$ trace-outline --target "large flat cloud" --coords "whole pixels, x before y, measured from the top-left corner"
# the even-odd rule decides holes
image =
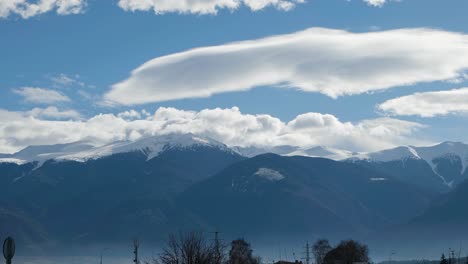
[[[277,8],[277,9],[286,11],[292,9],[296,4],[305,2],[302,0],[168,0],[120,0],[118,3],[119,7],[126,11],[146,11],[153,10],[156,14],[173,13],[171,12],[198,14],[216,14],[221,9],[225,9],[234,10],[243,5],[249,8],[253,11],[257,11],[270,6]]]
[[[87,4],[86,0],[41,0],[37,1],[23,0],[0,0],[0,18],[6,18],[12,15],[17,15],[25,19],[35,16],[43,14],[48,12],[55,11],[59,15],[66,15],[83,13],[85,8]]]
[[[420,143],[416,136],[417,132],[425,127],[419,123],[409,122],[391,118],[384,118],[365,120],[354,123],[341,121],[333,115],[314,113],[305,113],[287,122],[273,116],[264,114],[260,115],[244,114],[236,107],[225,109],[207,109],[199,111],[188,111],[171,108],[160,108],[151,116],[145,111],[127,111],[120,114],[100,114],[88,119],[60,121],[40,119],[33,111],[22,113],[0,110],[0,152],[13,152],[30,145],[68,143],[83,140],[93,142],[98,145],[120,140],[135,140],[147,136],[175,133],[192,133],[213,138],[230,146],[256,147],[288,145],[307,147],[320,145],[355,151],[372,151],[404,144],[416,144]]]
[[[378,109],[391,115],[408,116],[415,115],[423,117],[432,117],[442,115],[468,113],[468,88],[459,88],[461,89],[456,89],[444,91],[426,92],[418,93],[389,100],[379,105],[378,104]]]
[[[199,48],[152,59],[134,70],[129,78],[112,86],[111,90],[104,96],[106,100],[116,103],[129,105],[197,97],[206,97],[220,93],[248,90],[260,86],[273,86],[296,89],[309,92],[319,92],[335,98],[344,95],[351,95],[425,82],[452,80],[459,78],[468,67],[468,35],[458,33],[422,28],[363,33],[354,33],[345,31],[320,28],[314,28],[287,35],[281,35],[256,40],[231,43],[219,46]]]

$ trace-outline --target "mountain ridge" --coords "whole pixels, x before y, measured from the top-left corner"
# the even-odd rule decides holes
[[[84,161],[95,159],[122,153],[140,152],[147,156],[148,161],[157,156],[163,151],[174,148],[188,148],[194,146],[207,146],[220,149],[229,152],[234,152],[224,144],[210,138],[198,136],[190,133],[186,134],[173,134],[145,137],[135,141],[118,141],[100,146],[97,146],[89,142],[81,141],[65,144],[30,146],[20,151],[13,154],[0,154],[0,162],[22,164],[36,161],[42,163],[48,160],[86,162]]]
[[[370,168],[376,169],[381,172],[398,178],[404,181],[439,192],[445,192],[451,189],[468,177],[467,169],[468,163],[468,145],[464,143],[447,141],[436,145],[419,147],[413,146],[404,146],[373,152],[359,153],[322,146],[304,148],[289,145],[262,147],[229,147],[221,142],[202,136],[189,133],[185,134],[171,134],[145,137],[135,141],[118,141],[101,146],[97,146],[90,142],[83,141],[66,144],[35,146],[28,147],[14,154],[0,154],[0,163],[10,163],[23,164],[35,162],[37,167],[42,166],[47,160],[84,162],[123,153],[139,153],[145,156],[148,161],[171,149],[188,149],[203,146],[220,150],[224,152],[249,157],[270,153],[286,156],[298,156],[317,157],[354,163]]]

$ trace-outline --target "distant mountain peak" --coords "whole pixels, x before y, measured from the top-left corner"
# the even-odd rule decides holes
[[[456,141],[445,141],[439,144],[439,145],[452,147],[459,146],[466,146],[466,144],[462,142]]]
[[[269,153],[273,153],[278,155],[287,156],[297,156],[318,157],[330,159],[335,160],[343,160],[352,157],[355,153],[348,151],[324,146],[304,147],[285,145],[278,146],[266,146],[262,147],[258,146],[242,147],[234,147],[233,149],[242,155],[248,157],[252,157],[263,154]]]
[[[355,159],[360,159],[372,161],[385,162],[396,160],[411,159],[422,159],[414,148],[415,147],[407,146],[401,146],[394,148],[375,152],[365,153],[361,153],[352,157]]]
[[[170,134],[145,137],[135,141],[119,141],[101,146],[95,146],[88,142],[77,142],[66,144],[49,145],[39,146],[30,146],[14,154],[3,157],[0,161],[7,162],[11,162],[19,164],[36,161],[43,162],[47,160],[71,160],[81,162],[121,153],[140,152],[144,154],[149,160],[157,156],[163,152],[172,149],[188,149],[195,146],[202,146],[216,148],[229,152],[234,152],[224,144],[209,138],[189,133],[187,134]]]
[[[424,160],[432,169],[435,174],[440,177],[447,186],[452,187],[455,179],[453,175],[453,171],[451,172],[452,176],[449,176],[442,171],[447,169],[442,168],[448,163],[455,166],[457,162],[460,163],[460,171],[455,173],[460,175],[460,177],[464,175],[468,164],[468,145],[461,142],[446,141],[432,146],[419,147],[411,146],[403,146],[371,153],[361,153],[355,156],[350,160],[367,160],[371,162],[385,162],[411,159]]]

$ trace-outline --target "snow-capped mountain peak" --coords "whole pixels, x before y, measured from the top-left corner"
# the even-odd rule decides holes
[[[62,159],[79,161],[83,161],[121,153],[140,152],[146,155],[148,160],[149,160],[157,156],[162,152],[169,149],[179,148],[182,149],[189,148],[195,146],[206,146],[221,149],[225,151],[232,151],[225,145],[212,139],[198,136],[191,134],[170,134],[167,135],[147,137],[136,141],[122,141],[113,143],[89,150],[76,153],[60,157]]]
[[[135,141],[121,141],[115,142],[101,146],[95,146],[87,142],[77,142],[68,144],[64,144],[45,146],[34,146],[28,147],[14,154],[1,156],[0,162],[6,162],[22,164],[23,163],[36,161],[41,163],[47,160],[72,160],[81,162],[121,153],[140,152],[147,156],[148,161],[157,156],[162,152],[166,150],[179,148],[182,149],[198,146],[204,146],[222,149],[223,151],[232,152],[227,146],[219,142],[209,138],[197,136],[193,134],[169,134],[167,135],[145,137]]]
[[[426,160],[435,170],[437,166],[434,162],[436,158],[445,157],[459,157],[462,164],[462,169],[461,174],[464,173],[468,165],[468,145],[460,142],[451,142],[447,141],[434,146],[428,147],[420,147],[416,148],[420,156],[425,160]]]
[[[457,180],[454,175],[464,176],[468,163],[468,145],[460,142],[444,142],[433,146],[420,147],[410,146],[405,146],[369,153],[363,153],[353,156],[352,160],[367,160],[371,162],[385,162],[410,159],[424,160],[432,169],[434,173],[440,177],[446,185],[451,186]],[[450,172],[451,176],[449,177],[441,171],[444,163],[445,163],[449,162],[455,171],[458,168],[461,170],[454,172],[454,171]],[[459,167],[456,166],[458,162]]]
[[[409,146],[403,146],[395,148],[384,150],[376,152],[368,153],[361,153],[353,157],[359,159],[364,159],[372,161],[385,162],[396,160],[409,159],[407,158],[416,159],[421,159],[421,158],[418,153],[413,147]]]
[[[327,147],[321,146],[317,146],[309,148],[305,148],[296,146],[282,145],[284,146],[258,147],[253,146],[249,147],[234,147],[233,149],[242,155],[247,157],[251,157],[267,153],[273,153],[278,155],[287,156],[298,156],[317,157],[326,158],[334,160],[343,160],[352,157],[355,153],[349,151],[343,150]]]

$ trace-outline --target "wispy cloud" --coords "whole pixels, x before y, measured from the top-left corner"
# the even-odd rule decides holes
[[[14,89],[13,92],[24,97],[25,101],[33,103],[46,104],[50,104],[60,102],[66,102],[71,101],[69,97],[57,91],[43,88],[33,87],[21,87],[23,88]]]
[[[217,46],[199,48],[153,59],[133,70],[129,78],[112,86],[111,90],[104,96],[106,100],[126,105],[139,104],[187,98],[206,97],[220,93],[248,90],[260,86],[275,86],[285,88],[299,89],[303,91],[323,93],[334,98],[343,95],[352,95],[419,83],[457,79],[468,66],[468,35],[457,33],[423,28],[405,29],[364,33],[354,33],[345,31],[320,28],[313,28],[301,32]]]
[[[287,123],[276,117],[265,114],[243,114],[238,107],[223,109],[219,108],[196,111],[188,111],[172,108],[160,108],[150,117],[146,111],[130,110],[117,115],[111,114],[100,114],[87,119],[60,121],[47,120],[30,113],[35,112],[40,113],[45,110],[34,110],[30,112],[22,113],[0,110],[0,143],[0,153],[9,150],[18,150],[29,145],[66,143],[83,140],[93,141],[97,144],[103,144],[118,140],[135,140],[141,137],[174,133],[192,133],[213,138],[232,146],[270,146],[291,145],[305,147],[320,145],[355,151],[372,151],[404,144],[417,144],[422,141],[416,136],[417,132],[425,127],[421,124],[390,118],[383,118],[364,120],[357,122],[343,122],[333,115],[317,113],[303,113]],[[55,112],[55,109],[49,109],[48,112]]]
[[[59,15],[63,15],[78,14],[83,13],[87,5],[86,0],[40,0],[36,1],[24,0],[0,0],[0,18],[6,18],[12,15],[17,15],[25,19],[46,13],[54,11]]]
[[[468,113],[468,88],[461,88],[452,90],[442,91],[426,92],[411,94],[413,95],[404,96],[389,100],[379,105],[378,104],[378,109],[390,115],[409,116],[415,115],[423,117],[431,117],[443,115],[453,114]]]
[[[75,85],[80,87],[84,87],[87,85],[82,81],[80,80],[80,76],[76,74],[74,75],[70,75],[62,73],[60,74],[51,76],[50,79],[52,82],[54,87],[58,87],[59,88],[63,87],[67,87]]]

